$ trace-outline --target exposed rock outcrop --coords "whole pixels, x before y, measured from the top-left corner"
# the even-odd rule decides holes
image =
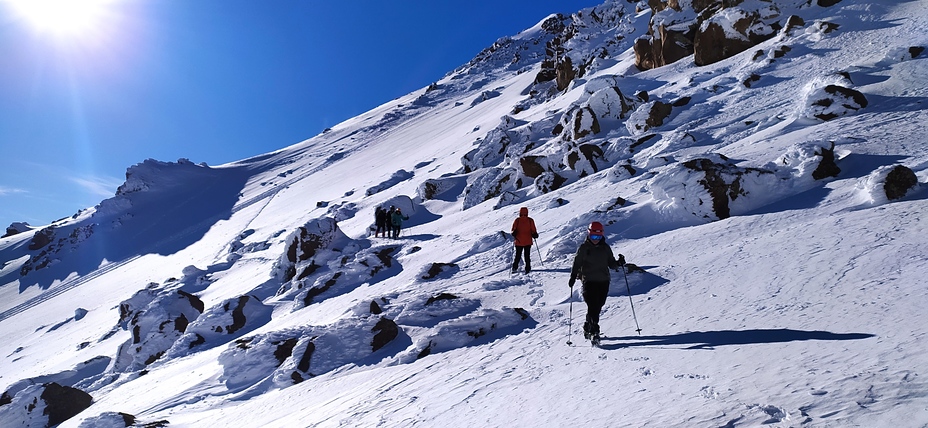
[[[28,231],[32,229],[28,223],[24,222],[13,222],[7,227],[4,235],[0,237],[0,238],[4,238]]]
[[[814,117],[824,121],[828,121],[836,118],[854,113],[866,107],[869,103],[866,97],[859,91],[839,85],[831,84],[819,90],[813,92],[810,96],[809,102],[811,110],[809,114]]]
[[[636,57],[636,66],[642,70],[660,67],[693,55],[696,65],[708,65],[730,57],[746,50],[774,36],[784,26],[779,22],[780,12],[776,5],[770,2],[744,2],[740,0],[649,0],[652,13],[647,36],[638,37],[633,47]],[[800,17],[791,17],[788,24],[791,28],[802,25]]]
[[[394,340],[399,335],[399,328],[394,321],[383,316],[371,330],[372,332],[376,332],[371,342],[372,351],[375,352]]]
[[[68,386],[64,386],[54,382],[48,383],[31,385],[20,391],[13,398],[5,394],[0,402],[0,420],[3,426],[26,426],[30,427],[39,426],[49,427],[56,426],[75,416],[92,405],[93,397],[82,390]],[[13,408],[19,411],[8,411]]]
[[[918,183],[917,177],[913,170],[902,165],[897,165],[887,174],[883,188],[889,200],[895,200],[900,199],[906,195],[909,190],[915,187]]]

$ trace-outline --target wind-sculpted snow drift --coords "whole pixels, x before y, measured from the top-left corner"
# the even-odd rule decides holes
[[[919,400],[928,390],[917,380],[928,361],[918,339],[926,334],[920,283],[928,269],[922,220],[928,174],[923,125],[926,119],[925,0],[888,4],[860,1],[682,1],[610,2],[569,15],[554,14],[516,36],[504,37],[438,81],[288,148],[223,166],[149,160],[131,167],[115,195],[94,207],[40,228],[13,225],[14,234],[0,239],[0,390],[0,426],[66,426],[359,426],[390,425],[651,426],[924,425],[928,418]],[[584,350],[563,343],[577,338],[585,309],[566,282],[572,259],[592,220],[605,224],[607,241],[630,262],[614,275],[602,321],[605,337],[600,349]],[[509,275],[513,251],[509,225],[524,205],[539,225],[531,275]],[[398,239],[374,237],[374,208],[398,206],[406,219]],[[644,335],[625,334],[641,318]],[[81,406],[54,405],[57,395]]]

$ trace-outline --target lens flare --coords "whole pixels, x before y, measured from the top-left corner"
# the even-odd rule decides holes
[[[80,37],[86,34],[98,31],[103,24],[109,7],[115,0],[1,0],[6,4],[37,31],[45,34],[49,34],[59,37]]]

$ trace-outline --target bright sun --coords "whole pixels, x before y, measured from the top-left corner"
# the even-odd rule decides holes
[[[0,0],[10,6],[21,17],[27,21],[38,31],[58,36],[77,37],[98,30],[97,26],[101,25],[109,6],[115,0]]]

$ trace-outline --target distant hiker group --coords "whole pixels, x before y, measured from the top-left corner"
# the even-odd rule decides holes
[[[402,227],[403,221],[410,218],[403,214],[400,208],[391,205],[387,211],[379,206],[375,208],[375,237],[387,237],[395,239],[399,237]]]

